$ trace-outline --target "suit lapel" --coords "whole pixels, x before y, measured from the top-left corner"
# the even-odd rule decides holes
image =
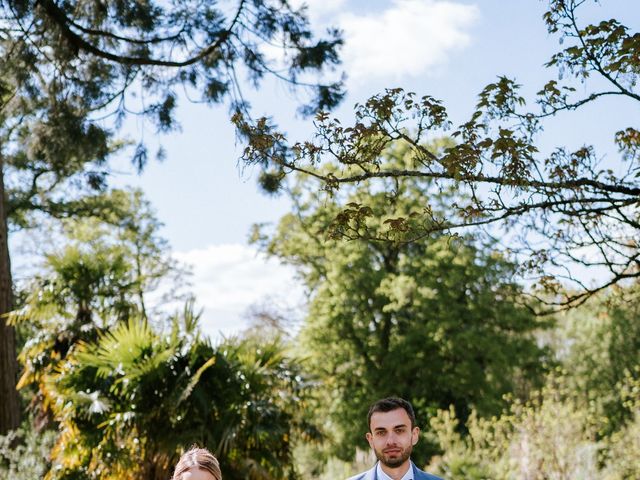
[[[377,468],[377,463],[376,463],[373,468],[366,472],[365,471],[365,475],[360,479],[363,480],[377,480],[377,474],[376,476]]]

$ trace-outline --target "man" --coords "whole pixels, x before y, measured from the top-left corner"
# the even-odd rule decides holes
[[[410,403],[400,398],[392,397],[379,400],[370,407],[368,415],[369,432],[366,437],[378,460],[377,464],[370,470],[352,477],[348,480],[443,480],[438,477],[419,470],[410,459],[413,446],[417,443],[419,436],[419,429],[416,424],[414,411]]]

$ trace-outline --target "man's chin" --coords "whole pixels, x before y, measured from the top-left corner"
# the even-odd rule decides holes
[[[384,465],[389,468],[396,468],[401,466],[410,459],[411,451],[409,448],[408,450],[402,450],[393,455],[389,455],[385,453],[378,451],[374,451],[378,460]]]
[[[393,457],[391,458],[385,457],[381,460],[384,465],[390,468],[396,468],[404,464],[408,459],[401,456],[397,456],[399,457]]]

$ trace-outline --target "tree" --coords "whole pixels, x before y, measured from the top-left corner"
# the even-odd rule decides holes
[[[268,339],[257,335],[229,340],[215,346],[201,336],[193,300],[188,300],[180,314],[159,313],[147,297],[159,281],[170,281],[173,289],[181,285],[171,276],[177,270],[157,236],[158,224],[138,192],[113,191],[110,199],[121,208],[116,226],[89,218],[66,221],[69,236],[60,250],[48,253],[42,273],[27,284],[21,308],[11,313],[10,320],[17,324],[26,341],[19,356],[24,368],[18,387],[35,391],[30,407],[35,413],[34,429],[57,432],[46,478],[143,478],[151,480],[166,478],[181,449],[196,441],[216,452],[223,464],[226,478],[282,478],[292,472],[291,445],[295,438],[316,439],[318,430],[305,418],[307,384],[300,365],[289,356],[285,345],[276,335]]]
[[[288,357],[280,341],[253,338],[227,341],[215,347],[192,330],[180,328],[182,321],[178,317],[171,332],[155,332],[146,321],[133,318],[103,334],[96,342],[82,344],[59,371],[52,374],[47,380],[56,419],[60,422],[60,434],[52,453],[52,467],[46,479],[84,478],[161,480],[169,476],[181,450],[195,442],[212,450],[219,459],[226,479],[286,479],[292,472],[292,442],[301,435],[308,439],[317,436],[315,427],[304,422],[306,388],[300,366]],[[188,325],[196,326],[197,319],[186,309]]]
[[[266,75],[277,77],[293,87],[311,90],[313,99],[302,109],[304,113],[334,105],[342,97],[340,83],[321,84],[307,81],[306,75],[338,63],[337,49],[342,41],[334,30],[326,38],[314,40],[304,10],[295,10],[284,0],[235,0],[226,4],[188,0],[162,1],[66,2],[46,1],[0,1],[0,241],[0,316],[12,310],[12,284],[8,246],[8,225],[25,226],[36,211],[56,216],[78,215],[96,206],[78,200],[78,194],[104,189],[109,174],[108,157],[122,145],[112,139],[126,114],[140,114],[153,120],[161,132],[175,128],[174,111],[180,89],[211,105],[229,100],[232,111],[247,115],[250,107],[242,95],[240,75],[245,74],[254,86]],[[0,409],[0,433],[17,426],[20,415],[16,387],[14,330],[4,320],[0,320],[0,393],[3,399]],[[261,48],[276,42],[284,51],[285,65],[281,70],[266,58]],[[142,142],[136,146],[133,161],[141,170],[150,155]]]
[[[552,0],[543,18],[550,33],[559,35],[563,48],[551,57],[546,66],[558,70],[560,79],[550,79],[535,96],[536,108],[529,108],[515,80],[503,77],[482,89],[475,110],[469,120],[452,129],[444,104],[430,96],[420,98],[401,89],[391,89],[356,107],[354,124],[346,125],[324,113],[317,116],[315,139],[291,145],[266,118],[253,123],[237,120],[238,128],[250,137],[243,158],[249,163],[264,165],[267,180],[264,184],[275,191],[288,172],[297,171],[321,180],[322,188],[334,192],[347,185],[376,180],[383,181],[410,178],[432,181],[443,188],[456,188],[468,194],[472,201],[439,215],[426,203],[422,218],[410,231],[402,231],[407,240],[417,240],[434,232],[454,232],[483,227],[506,238],[509,249],[519,257],[523,272],[530,277],[532,290],[543,289],[538,299],[541,312],[572,307],[611,285],[635,282],[640,278],[640,208],[640,132],[632,125],[617,132],[613,140],[620,153],[615,165],[602,164],[595,148],[587,143],[575,151],[560,145],[548,154],[540,153],[536,141],[547,120],[553,117],[569,118],[588,106],[612,97],[636,105],[640,98],[637,87],[640,76],[640,36],[615,19],[582,26],[578,18],[587,0]],[[337,216],[336,230],[349,232],[349,236],[367,237],[367,233],[357,230],[359,208],[350,205]],[[393,144],[404,144],[410,148],[412,161],[400,170],[387,162],[382,152]],[[436,155],[424,146],[424,141],[447,131],[457,142]],[[591,286],[575,273],[575,266],[602,270],[599,283]],[[328,172],[321,169],[324,160],[339,165]],[[407,223],[398,219],[389,228],[401,231]]]
[[[640,473],[636,455],[640,446],[640,411],[638,350],[637,291],[597,294],[582,306],[560,314],[557,328],[551,331],[558,341],[550,345],[561,365],[548,376],[543,389],[532,393],[525,402],[514,400],[498,417],[480,418],[474,413],[467,423],[468,435],[460,435],[455,412],[442,410],[431,421],[444,452],[439,461],[438,472],[448,477],[476,479],[545,478],[602,478],[619,479],[636,478]],[[635,296],[636,302],[628,303],[622,297]]]
[[[150,206],[139,191],[114,190],[102,196],[101,202],[109,206],[105,219],[91,218],[64,220],[60,249],[44,253],[45,259],[38,274],[22,287],[18,308],[8,316],[9,324],[17,326],[25,343],[19,356],[23,369],[17,388],[35,390],[31,405],[36,414],[35,421],[37,428],[43,428],[50,420],[50,403],[46,400],[47,390],[45,379],[63,364],[79,343],[96,340],[100,333],[133,316],[148,320],[150,312],[154,322],[162,319],[156,307],[161,307],[162,297],[149,306],[148,296],[154,293],[162,281],[171,283],[171,297],[163,301],[184,301],[185,297],[181,292],[184,282],[183,273],[169,254],[165,240],[159,237],[158,230],[160,226]]]
[[[634,403],[629,403],[629,385],[640,382],[640,359],[637,354],[640,349],[640,327],[637,320],[640,309],[637,286],[626,291],[612,291],[596,295],[582,307],[565,313],[558,322],[557,345],[558,357],[567,371],[571,373],[566,382],[568,387],[582,396],[589,407],[590,416],[594,419],[606,419],[599,422],[593,422],[598,428],[598,436],[606,436],[621,429],[633,414]]]
[[[412,402],[422,423],[438,409],[453,406],[464,420],[474,407],[483,415],[499,414],[505,393],[524,394],[539,378],[544,351],[536,346],[532,332],[544,326],[516,301],[521,290],[513,280],[514,266],[481,237],[469,236],[454,238],[433,234],[406,244],[395,228],[387,238],[388,226],[403,219],[407,228],[419,221],[424,204],[428,201],[439,215],[453,202],[465,203],[470,201],[449,190],[437,192],[433,184],[410,178],[389,179],[385,185],[364,181],[342,190],[334,197],[318,192],[314,181],[304,177],[296,177],[299,182],[290,190],[296,209],[281,219],[271,237],[257,231],[257,238],[267,252],[296,267],[310,295],[309,311],[300,332],[300,350],[310,357],[312,372],[322,380],[325,394],[320,401],[338,445],[336,451],[341,458],[350,460],[356,447],[365,447],[363,435],[367,408],[373,399],[399,394]],[[358,219],[357,231],[367,232],[367,239],[346,242],[340,239],[326,239],[322,232],[332,228],[344,212]],[[398,148],[384,153],[384,162],[398,169],[406,168],[412,161],[409,149]],[[422,442],[417,459],[426,461],[426,442]],[[447,142],[441,142],[440,149],[446,148]],[[332,175],[328,166],[323,174]]]

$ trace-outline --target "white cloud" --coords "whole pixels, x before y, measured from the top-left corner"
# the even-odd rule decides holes
[[[356,11],[354,4],[346,0],[294,0],[290,2],[295,8],[306,4],[312,24],[319,36],[323,36],[325,27],[337,27],[343,31],[345,42],[342,51],[343,68],[349,79],[350,87],[359,86],[371,79],[400,81],[408,76],[413,77],[431,73],[445,65],[452,54],[468,46],[471,42],[469,31],[480,15],[479,8],[475,5],[459,3],[453,0],[388,0],[386,9],[367,12]],[[281,69],[286,65],[281,48],[267,45],[262,48],[263,53]]]
[[[338,24],[345,32],[345,43],[343,55],[345,68],[351,80],[359,84],[369,78],[391,78],[396,80],[404,76],[418,76],[444,64],[451,53],[466,47],[472,41],[468,31],[480,14],[476,6],[440,0],[394,0],[391,7],[383,11],[364,15],[349,12],[341,15],[338,19]]]
[[[212,337],[217,337],[221,334],[228,336],[238,332],[247,326],[244,316],[250,306],[269,297],[277,298],[280,304],[283,299],[289,307],[301,303],[303,296],[303,289],[294,278],[293,269],[282,265],[274,259],[269,259],[251,247],[238,244],[211,245],[206,248],[174,253],[178,261],[191,265],[193,272],[192,282],[197,304],[203,308],[202,325],[203,331]]]

